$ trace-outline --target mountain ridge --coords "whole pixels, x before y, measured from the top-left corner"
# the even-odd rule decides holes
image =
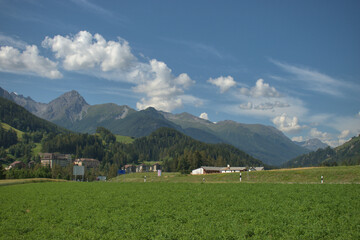
[[[179,114],[175,114],[159,111],[153,108],[137,111],[125,105],[109,104],[90,105],[83,99],[79,93],[75,91],[71,91],[60,96],[46,105],[39,103],[38,109],[46,107],[46,111],[36,111],[35,114],[70,130],[86,133],[94,133],[98,126],[104,127],[116,134],[134,137],[140,137],[147,136],[159,128],[164,127],[172,128],[197,140],[207,143],[225,143],[230,144],[260,160],[269,165],[280,165],[288,160],[307,152],[308,150],[295,144],[280,131],[272,126],[267,126],[259,124],[246,124],[240,123],[230,120],[226,120],[216,123],[197,117],[185,112]],[[26,107],[26,98],[17,96],[23,101],[16,100]],[[35,110],[37,108],[30,108],[30,104],[28,111]],[[34,105],[34,101],[32,99],[28,101]],[[7,94],[0,91],[0,93]]]

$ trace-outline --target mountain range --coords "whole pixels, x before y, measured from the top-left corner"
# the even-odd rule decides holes
[[[111,103],[95,105],[89,105],[79,93],[73,90],[64,94],[48,103],[40,103],[35,101],[31,98],[14,93],[10,93],[0,87],[0,96],[8,99],[22,106],[32,113],[41,118],[45,119],[70,130],[85,133],[94,133],[99,125],[104,127],[116,134],[138,138],[149,135],[156,130],[162,127],[172,128],[185,134],[197,140],[208,143],[228,143],[258,159],[270,165],[279,165],[302,154],[309,152],[307,148],[300,146],[292,141],[280,131],[273,127],[259,124],[244,124],[228,120],[215,123],[209,121],[192,115],[188,113],[175,114],[159,111],[151,107],[145,110],[137,111],[125,105],[121,106]]]

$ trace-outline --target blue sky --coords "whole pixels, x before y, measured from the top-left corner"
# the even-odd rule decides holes
[[[315,137],[335,147],[360,133],[360,12],[360,1],[290,1],[164,1],[133,1],[57,0],[52,1],[38,0],[0,0],[0,86],[9,91],[17,92],[40,102],[48,102],[69,90],[77,90],[89,104],[96,104],[112,102],[140,110],[152,106],[158,109],[174,113],[187,112],[213,121],[232,120],[243,123],[259,123],[276,127],[293,140],[306,140]]]

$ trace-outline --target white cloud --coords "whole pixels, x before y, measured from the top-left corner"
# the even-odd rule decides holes
[[[32,46],[27,45],[25,50],[21,52],[17,49],[13,47],[9,46],[4,46],[0,47],[0,71],[4,72],[8,72],[20,74],[25,74],[36,75],[48,78],[54,79],[58,78],[62,78],[62,74],[57,70],[57,63],[50,60],[49,59],[39,55],[39,51],[36,45],[30,45]]]
[[[303,127],[298,124],[298,118],[294,116],[295,117],[288,117],[286,113],[284,113],[281,115],[276,117],[272,120],[273,122],[279,130],[280,130],[287,133],[293,133],[297,132],[303,128]]]
[[[171,70],[164,62],[153,59],[148,62],[140,62],[132,53],[128,42],[120,38],[116,41],[107,41],[99,34],[93,35],[86,31],[81,31],[74,36],[62,36],[58,35],[52,38],[46,37],[42,43],[43,47],[49,48],[55,53],[55,57],[61,61],[64,68],[69,71],[78,71],[78,72],[92,75],[111,80],[127,82],[135,85],[132,90],[142,96],[136,105],[139,110],[153,107],[159,110],[170,111],[182,107],[184,103],[190,103],[196,106],[201,105],[202,101],[198,98],[185,94],[185,92],[194,82],[185,72],[175,77]]]
[[[47,36],[42,43],[43,47],[51,49],[55,54],[55,57],[62,60],[63,65],[66,70],[83,70],[92,69],[98,67],[105,72],[113,70],[122,70],[129,69],[130,66],[136,59],[132,53],[129,45],[127,41],[120,39],[117,42],[113,41],[107,41],[99,34],[92,35],[92,34],[86,31],[81,31],[72,37],[68,36],[65,37],[58,35],[52,38]]]
[[[280,62],[275,60],[269,60],[273,63],[285,71],[292,74],[296,81],[303,82],[302,86],[307,89],[313,91],[319,92],[335,96],[339,96],[343,95],[341,88],[353,89],[360,90],[360,86],[353,83],[351,84],[346,82],[342,80],[339,80],[317,71],[302,67],[295,66],[285,63]]]
[[[207,120],[209,120],[208,115],[208,114],[204,112],[205,113],[201,113],[199,117],[200,118]]]
[[[135,92],[146,94],[146,98],[142,98],[140,102],[137,103],[137,109],[145,109],[148,107],[155,107],[156,109],[170,112],[172,110],[183,106],[183,103],[181,97],[186,89],[192,84],[194,83],[187,74],[183,73],[176,77],[172,75],[171,71],[164,62],[158,61],[154,59],[150,61],[150,67],[149,71],[145,72],[137,72],[141,77],[140,84],[133,88]]]
[[[318,128],[313,128],[310,130],[310,134],[311,138],[317,138],[324,142],[330,142],[328,141],[332,139],[332,137],[329,133],[325,132],[322,132],[317,129]]]
[[[264,80],[262,79],[258,79],[255,86],[250,89],[243,87],[244,88],[240,88],[240,93],[243,95],[257,98],[262,97],[267,97],[276,98],[281,97],[280,93],[273,87],[269,87],[271,86],[267,83],[264,83]]]
[[[235,86],[236,84],[236,83],[233,78],[234,77],[229,76],[225,77],[221,76],[222,77],[214,78],[216,79],[211,78],[207,81],[210,83],[220,88],[220,92],[223,93],[229,90],[230,88]]]
[[[350,131],[351,130],[343,130],[339,136],[337,137],[340,139],[346,138],[349,137]]]
[[[292,137],[292,139],[290,140],[298,142],[303,142],[304,140],[305,139],[301,136],[295,136],[297,137]]]

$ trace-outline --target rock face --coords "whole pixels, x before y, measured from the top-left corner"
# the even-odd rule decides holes
[[[30,97],[24,97],[23,95],[19,95],[13,92],[9,94],[5,89],[0,88],[0,96],[8,99],[18,104],[37,116],[65,127],[67,127],[69,124],[81,119],[83,115],[87,110],[89,106],[90,106],[78,92],[74,90],[66,93],[55,99],[48,104],[44,103],[40,103],[35,101]]]
[[[312,139],[310,139],[306,141],[300,142],[293,141],[300,146],[301,146],[311,151],[315,151],[319,149],[323,149],[328,147],[328,145],[324,143],[320,140],[316,138]]]
[[[78,120],[81,120],[83,116],[86,112],[90,105],[84,99],[78,92],[73,90],[64,94],[50,102],[47,106],[46,111],[41,113],[41,117],[50,121],[54,122],[58,124],[65,123],[63,122],[73,123]]]

